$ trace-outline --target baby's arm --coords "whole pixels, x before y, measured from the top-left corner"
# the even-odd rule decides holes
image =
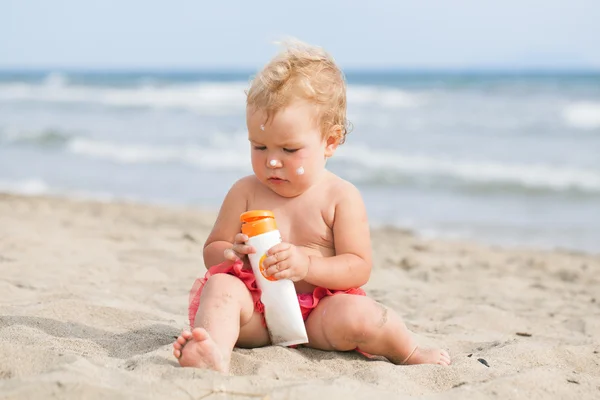
[[[332,257],[309,256],[310,264],[305,280],[313,285],[325,287],[334,290],[344,290],[361,286],[367,283],[372,269],[370,232],[366,210],[360,193],[357,188],[348,182],[344,182],[344,190],[339,192],[339,200],[336,206],[333,227],[334,243],[336,255]]]
[[[250,183],[248,177],[241,179],[234,184],[227,194],[222,204],[214,226],[205,243],[203,253],[204,263],[207,268],[225,261],[224,251],[233,246],[234,238],[241,230],[240,215],[247,210],[247,200],[246,196]]]

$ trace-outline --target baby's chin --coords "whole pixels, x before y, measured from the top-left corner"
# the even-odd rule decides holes
[[[275,181],[266,179],[260,181],[273,192],[282,197],[287,198],[291,198],[296,197],[304,193],[308,189],[304,187],[301,187],[294,182],[289,180]]]

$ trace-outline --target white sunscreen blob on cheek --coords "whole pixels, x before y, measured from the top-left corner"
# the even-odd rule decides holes
[[[304,173],[305,172],[303,167],[302,166],[300,167],[296,170],[297,175],[303,175]]]

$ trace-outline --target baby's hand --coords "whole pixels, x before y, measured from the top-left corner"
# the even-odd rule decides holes
[[[224,257],[228,260],[235,261],[243,259],[247,254],[255,253],[255,248],[249,245],[245,244],[249,237],[239,232],[235,237],[233,247],[229,248],[224,251]]]
[[[268,257],[264,259],[263,264],[266,276],[272,276],[277,279],[289,279],[295,282],[304,279],[308,273],[310,261],[308,256],[300,249],[296,246],[289,243],[283,242],[272,247],[267,253]]]

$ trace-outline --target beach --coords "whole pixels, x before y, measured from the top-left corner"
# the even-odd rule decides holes
[[[218,398],[244,399],[367,398],[526,398],[594,399],[600,397],[600,255],[569,250],[502,247],[472,241],[424,238],[402,228],[381,226],[373,229],[374,268],[366,289],[367,294],[399,313],[422,345],[446,347],[453,360],[452,366],[396,366],[380,358],[368,359],[355,352],[346,353],[276,347],[234,350],[230,375],[180,367],[172,354],[171,343],[187,325],[187,301],[192,281],[205,273],[201,249],[215,219],[215,210],[180,206],[162,206],[120,201],[96,201],[61,197],[0,194],[0,397],[8,399],[43,398],[179,399]]]

